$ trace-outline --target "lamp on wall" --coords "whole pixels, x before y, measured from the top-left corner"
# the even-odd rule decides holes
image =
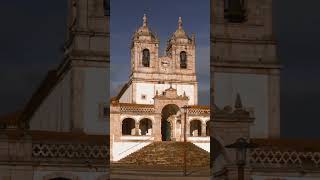
[[[248,143],[245,138],[238,138],[235,143],[225,146],[227,148],[231,149],[235,149],[236,153],[236,163],[238,167],[238,179],[240,180],[244,180],[244,168],[246,164],[247,159],[246,154],[247,156],[247,151],[248,149],[252,149],[257,147],[257,145],[252,143]]]

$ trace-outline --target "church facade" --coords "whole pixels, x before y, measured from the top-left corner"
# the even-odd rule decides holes
[[[181,16],[178,21],[178,28],[169,39],[166,48],[166,53],[163,57],[159,55],[159,39],[149,30],[147,16],[144,14],[142,26],[133,34],[131,45],[131,72],[129,80],[124,86],[116,97],[112,98],[110,106],[110,129],[111,161],[117,161],[130,154],[155,141],[184,141],[184,139],[193,142],[200,147],[208,151],[210,142],[208,124],[210,117],[210,107],[197,105],[198,101],[198,83],[196,75],[196,48],[195,35],[189,36],[183,29]]]

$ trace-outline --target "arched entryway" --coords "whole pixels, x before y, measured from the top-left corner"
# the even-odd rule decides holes
[[[127,118],[123,120],[122,123],[122,135],[135,135],[135,131],[134,133],[135,127],[135,120],[131,118]]]
[[[141,120],[140,120],[139,124],[139,128],[141,133],[141,135],[151,135],[152,133],[152,121],[150,119],[146,118],[145,118]]]
[[[192,120],[190,123],[190,136],[196,136],[194,137],[201,136],[201,121],[199,120]]]
[[[206,124],[206,136],[210,136],[210,133],[209,128],[210,130],[209,124],[210,126],[209,121],[207,121]]]
[[[161,129],[162,141],[168,141],[172,140],[172,126],[174,122],[171,122],[170,120],[172,116],[176,115],[179,110],[179,107],[177,105],[173,104],[169,104],[163,107],[161,114],[162,115],[161,124]]]

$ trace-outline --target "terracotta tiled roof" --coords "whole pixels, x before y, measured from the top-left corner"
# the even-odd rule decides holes
[[[19,121],[19,118],[21,114],[21,111],[16,111],[18,112],[9,113],[4,115],[0,117],[0,124],[8,126],[17,126]]]
[[[61,143],[65,142],[72,143],[85,143],[104,144],[108,144],[109,142],[109,135],[89,135],[84,133],[78,132],[62,132],[42,131],[33,131],[13,130],[7,130],[6,129],[5,134],[7,134],[9,139],[16,140],[20,139],[26,135],[30,135],[32,141],[49,142],[57,142]]]
[[[127,103],[119,103],[120,106],[124,106],[139,107],[146,107],[151,108],[149,107],[154,107],[154,105],[146,104],[141,104]]]
[[[276,149],[285,150],[293,150],[303,152],[320,152],[320,139],[275,139],[252,139],[252,142],[260,146],[260,147]]]
[[[192,105],[194,106],[189,106],[190,108],[197,109],[210,109],[210,106],[198,105]]]

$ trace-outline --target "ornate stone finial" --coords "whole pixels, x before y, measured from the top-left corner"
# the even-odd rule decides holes
[[[186,97],[186,92],[184,90],[183,96]]]
[[[182,19],[183,18],[179,17],[178,24],[178,28],[181,29],[182,29]]]
[[[242,107],[242,103],[241,98],[239,93],[237,93],[235,104],[235,108],[238,109],[242,109],[243,105]]]
[[[195,33],[193,31],[192,36],[191,38],[193,43],[195,43]]]
[[[143,26],[147,26],[147,18],[146,14],[144,14],[143,21]]]

